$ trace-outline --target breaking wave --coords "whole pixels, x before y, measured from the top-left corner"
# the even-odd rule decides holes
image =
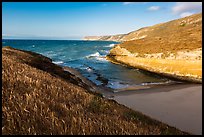
[[[116,45],[114,44],[110,44],[106,46],[103,47],[114,47]]]
[[[86,55],[86,58],[91,59],[95,59],[99,61],[107,61],[105,55],[102,55],[98,52],[96,52],[96,53],[88,55],[87,57]]]
[[[61,61],[54,61],[51,63],[58,64],[63,64],[65,62]]]
[[[99,51],[98,53],[97,51],[96,53],[88,55],[87,57],[86,55],[86,58],[99,57],[100,55]]]

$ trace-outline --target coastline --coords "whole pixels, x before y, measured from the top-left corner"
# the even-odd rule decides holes
[[[117,92],[113,90],[95,85],[94,83],[85,78],[77,71],[73,69],[68,69],[66,70],[78,77],[84,80],[82,81],[94,88],[93,92],[94,91],[100,94],[104,97],[108,99],[113,100],[127,107],[140,112],[152,118],[160,121],[184,131],[194,134],[202,134],[202,84],[187,83],[175,84],[169,84],[152,86],[148,88],[139,89],[135,88],[131,89],[124,89]]]
[[[202,81],[202,62],[200,62],[194,65],[199,65],[199,71],[194,72],[193,69],[195,68],[189,69],[190,73],[183,69],[186,69],[188,65],[189,66],[193,65],[193,63],[191,64],[185,64],[185,67],[179,64],[181,66],[177,68],[174,68],[170,65],[177,65],[175,64],[180,63],[179,61],[175,62],[171,60],[166,60],[166,62],[171,61],[168,65],[168,63],[165,64],[165,59],[152,59],[138,58],[130,56],[118,55],[107,55],[106,58],[109,61],[115,64],[128,66],[129,67],[138,68],[142,70],[154,73],[167,77],[171,79],[175,79],[186,82],[200,83],[201,85]],[[179,73],[174,73],[174,71],[178,72]],[[162,66],[157,66],[160,64]],[[165,69],[169,69],[168,71]],[[181,62],[185,62],[185,59],[184,61]]]
[[[19,50],[7,47],[2,49],[3,51],[3,88],[2,92],[3,96],[2,98],[3,118],[2,125],[3,134],[48,134],[55,134],[60,132],[60,134],[85,134],[103,133],[116,134],[120,133],[131,134],[189,134],[188,132],[180,130],[170,125],[161,122],[153,118],[149,115],[145,115],[140,111],[132,109],[124,104],[116,100],[115,97],[123,92],[114,93],[93,84],[81,75],[78,71],[71,68],[63,68],[63,67],[52,63],[52,60],[46,57],[36,53],[28,51]],[[58,129],[61,126],[71,126],[71,131]],[[101,126],[101,121],[106,130],[98,131],[95,127]],[[9,119],[17,120],[17,123],[22,125],[17,127],[15,123],[11,123]],[[88,127],[92,128],[92,130],[85,130],[82,132],[81,128],[85,128]],[[123,132],[119,129],[123,128],[129,132]],[[56,109],[51,108],[54,103]],[[87,126],[91,123],[95,124],[92,126]],[[86,122],[86,117],[91,119]],[[71,119],[74,125],[69,123]],[[27,131],[28,127],[30,127],[31,131]],[[19,114],[25,117],[19,117]],[[12,97],[8,101],[8,97]],[[65,123],[61,123],[62,119]],[[48,119],[45,119],[45,114]],[[118,126],[111,126],[115,124]],[[36,128],[35,125],[39,125]],[[114,131],[118,130],[117,133]],[[131,91],[130,93],[135,93]],[[94,123],[93,121],[98,121]]]
[[[113,92],[113,89],[102,86],[99,86],[94,83],[83,76],[80,72],[75,69],[74,68],[61,66],[62,67],[64,71],[66,71],[70,73],[76,77],[82,80],[82,82],[86,84],[89,90],[93,92],[94,93],[102,95],[104,97],[109,98]]]
[[[116,3],[100,2],[70,2],[56,2],[42,3],[38,2],[32,3],[21,2],[20,4],[4,2],[2,6],[2,53],[2,135],[202,135],[202,2],[173,2],[169,3],[159,2],[120,2]]]

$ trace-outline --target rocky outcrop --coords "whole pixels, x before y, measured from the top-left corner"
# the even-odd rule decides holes
[[[133,67],[142,69],[174,78],[187,81],[193,82],[202,83],[202,14],[196,14],[191,16],[172,21],[165,23],[158,24],[151,27],[144,28],[139,31],[135,31],[135,36],[133,32],[123,38],[123,40],[129,40],[117,45],[112,49],[111,48],[110,53],[107,57],[111,62],[123,64]],[[140,36],[140,39],[137,37]]]

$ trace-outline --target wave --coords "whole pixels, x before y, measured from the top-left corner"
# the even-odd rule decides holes
[[[100,50],[100,52],[106,54],[106,55],[109,54],[109,50]]]
[[[99,61],[107,61],[105,55],[102,55],[98,52],[96,52],[96,53],[88,55],[88,56],[85,57],[90,59],[91,58],[95,59]]]
[[[150,85],[162,85],[165,84],[163,85],[168,84],[183,83],[181,82],[173,81],[171,80],[167,80],[169,81],[159,82],[150,82],[142,83],[141,85],[145,86]]]
[[[51,58],[58,56],[59,56],[59,53],[52,51],[47,51],[42,54],[44,55]]]
[[[58,64],[63,64],[65,62],[61,61],[54,61],[51,63]]]
[[[117,81],[110,81],[108,85],[109,88],[116,89],[124,88],[128,87],[128,84],[122,84],[121,82]]]
[[[102,57],[96,57],[96,60],[103,61],[103,62],[106,61],[107,63],[106,57],[104,56],[100,56]]]
[[[107,62],[106,57],[100,57],[96,58],[96,60],[100,61]]]
[[[99,51],[98,53],[97,51],[96,53],[88,55],[87,57],[86,55],[86,58],[97,57],[101,56],[100,55]]]
[[[114,47],[116,45],[114,44],[110,44],[106,46],[103,47]]]
[[[93,69],[90,67],[86,67],[85,69],[89,72],[93,72]]]

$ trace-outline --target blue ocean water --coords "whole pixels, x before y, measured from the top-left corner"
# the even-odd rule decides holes
[[[94,41],[72,40],[2,40],[2,46],[10,46],[14,48],[26,50],[36,52],[48,57],[52,59],[54,63],[62,66],[66,66],[71,67],[76,69],[84,76],[98,85],[103,85],[103,86],[115,89],[125,88],[129,86],[135,86],[139,85],[140,86],[144,85],[151,84],[165,83],[170,81],[169,79],[155,75],[149,74],[144,72],[137,69],[129,68],[119,65],[113,64],[107,61],[105,57],[109,52],[109,50],[118,42],[106,41]]]

